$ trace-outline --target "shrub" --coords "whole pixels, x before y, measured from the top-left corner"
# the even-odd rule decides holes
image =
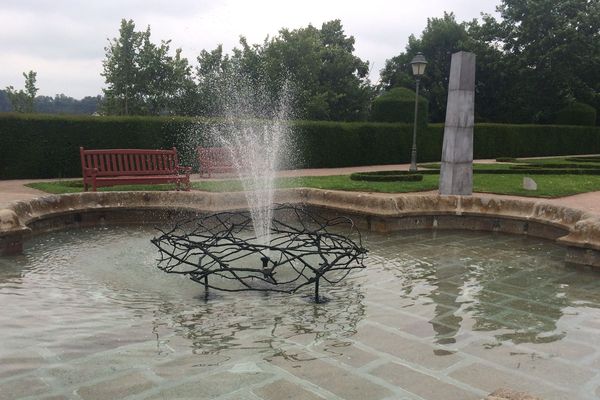
[[[371,172],[354,173],[350,175],[350,180],[361,181],[385,182],[408,181],[422,181],[423,175],[419,173],[408,171],[377,171]]]
[[[561,125],[575,125],[594,126],[596,122],[596,114],[597,112],[595,108],[585,103],[574,102],[556,113],[556,124]]]
[[[531,157],[559,155],[587,154],[597,152],[600,148],[600,128],[577,126],[536,125],[497,124],[476,124],[474,131],[474,157],[481,159],[493,159],[501,157]]]
[[[565,159],[566,161],[570,161],[582,163],[600,163],[600,156],[589,156],[585,157],[566,157]]]
[[[0,179],[75,177],[82,176],[78,147],[96,148],[177,148],[182,164],[196,166],[195,148],[199,145],[209,145],[212,126],[224,123],[220,120],[177,117],[100,117],[12,114],[0,114]],[[409,163],[412,144],[412,125],[398,123],[301,121],[291,121],[292,145],[296,150],[296,155],[286,155],[280,168],[323,168],[402,163]],[[600,153],[600,127],[483,124],[476,124],[474,134],[474,158],[523,157]],[[439,161],[442,147],[443,124],[431,124],[419,129],[417,135],[418,162]]]
[[[372,103],[371,120],[377,122],[399,122],[413,124],[414,120],[415,94],[411,89],[397,87],[390,90],[377,97]],[[426,126],[428,118],[428,101],[423,97],[419,95],[419,106],[417,118],[417,124],[420,126]]]

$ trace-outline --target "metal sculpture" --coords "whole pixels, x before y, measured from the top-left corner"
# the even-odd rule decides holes
[[[351,270],[365,267],[363,263],[367,250],[362,245],[360,233],[350,218],[344,217],[324,218],[294,205],[278,205],[273,208],[274,216],[267,237],[257,237],[254,233],[251,215],[248,211],[218,213],[189,220],[178,221],[169,231],[158,230],[162,233],[151,241],[159,250],[158,268],[168,273],[188,275],[193,281],[204,284],[206,297],[210,289],[232,292],[243,291],[269,291],[293,293],[305,286],[314,284],[314,297],[316,302],[320,302],[319,286],[321,279],[333,285],[345,278]]]

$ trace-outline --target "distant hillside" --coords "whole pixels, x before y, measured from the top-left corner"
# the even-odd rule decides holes
[[[54,97],[46,96],[37,96],[35,99],[35,111],[40,113],[57,114],[85,114],[90,115],[99,111],[102,96],[87,96],[80,100],[78,100],[63,94],[58,94]],[[12,111],[11,104],[5,91],[0,89],[0,112],[8,112]]]

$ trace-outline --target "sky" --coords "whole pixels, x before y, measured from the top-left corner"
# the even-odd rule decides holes
[[[418,1],[396,0],[307,0],[297,1],[275,0],[15,0],[0,0],[0,89],[10,85],[18,89],[24,89],[23,72],[33,70],[37,72],[38,95],[53,96],[60,93],[77,98],[101,94],[105,84],[101,72],[108,39],[117,37],[121,19],[133,19],[139,32],[150,25],[153,43],[171,39],[171,49],[180,48],[192,65],[196,65],[196,57],[202,49],[211,50],[221,43],[228,52],[238,43],[240,35],[246,36],[249,43],[262,43],[266,36],[275,37],[281,28],[295,29],[311,25],[318,27],[324,22],[340,18],[346,34],[355,37],[355,55],[370,62],[370,78],[375,83],[386,60],[404,51],[410,34],[420,35],[430,17],[442,17],[444,11],[455,13],[458,21],[466,21],[480,17],[481,12],[493,14],[500,0],[422,0]]]

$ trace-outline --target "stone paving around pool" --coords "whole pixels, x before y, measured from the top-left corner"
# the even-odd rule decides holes
[[[331,333],[325,327],[317,331],[298,324],[278,325],[276,320],[260,329],[242,329],[245,320],[233,321],[231,331],[224,332],[216,321],[212,346],[195,345],[195,325],[179,324],[190,329],[178,332],[154,311],[145,313],[125,308],[112,315],[93,301],[74,319],[68,300],[51,295],[41,303],[42,317],[24,301],[3,302],[0,322],[5,340],[0,345],[0,399],[255,399],[377,399],[478,400],[502,386],[529,393],[545,399],[594,399],[600,395],[600,281],[596,273],[567,269],[562,265],[563,249],[550,243],[548,248],[538,249],[537,242],[517,236],[495,235],[493,248],[480,235],[469,233],[442,234],[420,233],[416,236],[392,235],[386,241],[407,244],[389,248],[385,240],[372,241],[369,271],[353,276],[357,293],[347,301],[360,307],[332,315]],[[97,329],[91,316],[104,313],[116,322]],[[203,336],[210,336],[211,326],[200,329]],[[305,319],[320,318],[318,307],[313,315],[307,314]],[[491,260],[489,265],[478,265],[483,256]],[[542,256],[545,265],[534,264]],[[516,258],[516,266],[504,261]],[[28,276],[14,276],[15,282]],[[445,249],[437,255],[435,249]]]

